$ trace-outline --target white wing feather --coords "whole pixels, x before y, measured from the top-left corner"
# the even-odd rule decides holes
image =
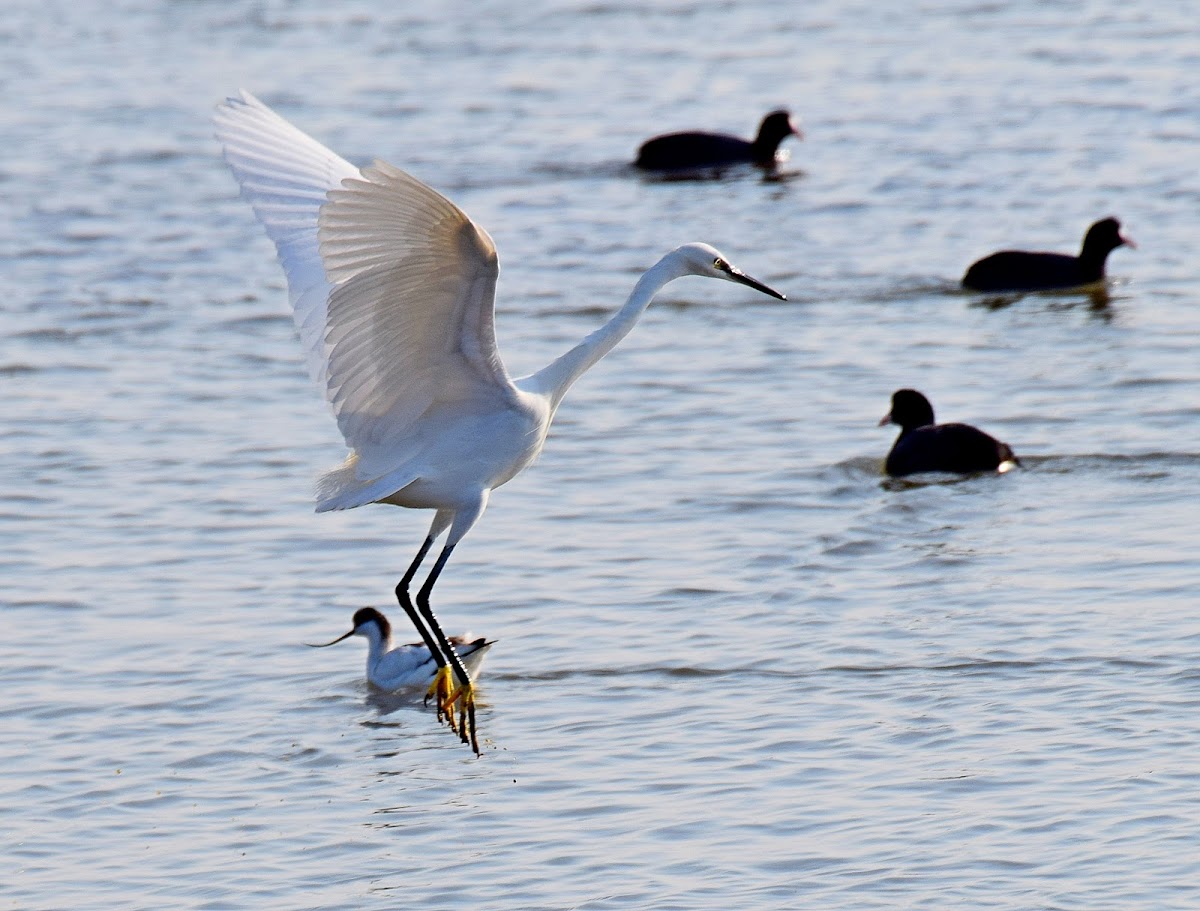
[[[499,266],[491,238],[449,200],[402,171],[379,161],[361,171],[288,123],[248,93],[219,105],[215,119],[225,158],[276,247],[288,281],[290,301],[314,377],[324,386],[342,433],[352,451],[346,465],[327,476],[319,509],[344,508],[385,496],[417,475],[423,447],[438,434],[439,414],[481,404],[511,403],[517,393],[500,359],[494,334],[494,291]]]
[[[378,477],[415,458],[442,410],[487,401],[494,408],[513,399],[516,391],[499,357],[494,332],[494,290],[499,267],[491,238],[446,198],[404,172],[380,161],[332,192],[320,215],[320,252],[332,287],[327,315],[328,393],[344,437],[357,455],[356,474],[362,480]]]
[[[241,186],[242,196],[249,202],[276,248],[288,282],[290,301],[312,375],[322,387],[327,384],[325,341],[327,299],[331,290],[320,256],[318,242],[318,213],[330,190],[338,187],[345,178],[358,176],[358,169],[284,120],[252,95],[243,91],[239,98],[230,98],[218,107],[214,117],[217,137],[222,142],[224,156]]]

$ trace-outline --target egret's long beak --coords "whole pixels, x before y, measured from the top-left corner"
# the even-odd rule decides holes
[[[1132,249],[1137,249],[1137,245],[1132,238],[1122,234],[1118,234],[1118,237],[1121,242]]]
[[[893,422],[892,412],[891,414],[890,410],[884,417],[880,419],[877,426],[885,426]]]
[[[316,644],[306,643],[304,644],[310,647],[327,647],[342,641],[354,634],[356,630],[353,629],[330,642],[322,644]]]
[[[780,300],[788,299],[782,294],[776,291],[765,284],[735,268],[731,267],[727,273],[731,280],[741,283]]]

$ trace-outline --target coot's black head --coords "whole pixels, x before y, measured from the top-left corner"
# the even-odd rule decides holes
[[[1112,250],[1125,244],[1136,249],[1136,244],[1130,239],[1122,235],[1120,231],[1120,222],[1115,218],[1109,217],[1096,222],[1088,229],[1083,242],[1080,258],[1094,258],[1103,260]]]
[[[365,607],[356,611],[352,619],[352,631],[356,632],[364,625],[373,622],[377,624],[384,639],[390,634],[390,625],[385,616],[373,607]]]
[[[787,136],[794,135],[802,139],[803,135],[798,125],[786,109],[780,109],[767,114],[761,122],[757,137],[756,144],[767,145],[774,149]]]
[[[904,432],[935,423],[933,408],[927,398],[921,393],[912,389],[900,389],[893,394],[891,410],[880,422],[881,426],[890,423],[899,425]]]

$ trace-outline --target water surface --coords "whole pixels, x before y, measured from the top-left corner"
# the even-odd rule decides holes
[[[2,906],[15,908],[1002,909],[1195,909],[1198,895],[1200,640],[1194,499],[1200,480],[1196,343],[1199,117],[1193,16],[1155,4],[812,3],[797,11],[762,2],[401,4],[82,2],[17,5],[0,25],[4,297],[1,307],[0,614]],[[500,250],[499,335],[513,373],[535,370],[597,325],[662,251],[703,239],[790,297],[784,304],[733,286],[690,279],[670,286],[623,345],[571,391],[538,466],[499,491],[437,588],[443,624],[497,639],[480,692],[484,757],[475,760],[414,698],[382,698],[362,686],[362,642],[314,654],[301,643],[331,639],[365,603],[392,612],[391,593],[430,516],[381,506],[314,516],[310,482],[343,455],[334,425],[306,376],[271,249],[218,158],[208,121],[213,104],[243,85],[356,163],[383,156],[449,194],[491,232]],[[1026,466],[1006,476],[926,483],[886,482],[879,471],[894,431],[874,426],[899,386],[925,390],[943,419],[975,422],[1013,444]],[[750,135],[763,112],[784,104],[805,122],[783,181],[653,182],[625,168],[639,142],[664,129],[709,128]],[[1090,221],[1115,213],[1141,248],[1114,252],[1107,303],[1067,294],[991,301],[954,290],[968,262],[1001,247],[1074,250]]]

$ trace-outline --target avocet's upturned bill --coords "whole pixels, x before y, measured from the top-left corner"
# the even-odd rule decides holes
[[[453,724],[453,706],[458,702],[462,736],[477,752],[471,682],[461,660],[450,646],[429,604],[430,592],[457,544],[485,511],[491,492],[535,462],[555,413],[570,386],[629,333],[659,289],[675,279],[695,275],[736,282],[781,299],[782,295],[742,272],[710,245],[692,243],[669,252],[640,278],[624,305],[602,326],[539,372],[514,380],[499,356],[493,321],[498,259],[491,237],[445,197],[399,169],[380,161],[359,170],[296,128],[245,92],[219,106],[214,117],[224,156],[276,248],[287,278],[294,316],[316,377],[324,388],[350,452],[343,465],[325,474],[318,485],[318,512],[381,503],[436,511],[427,536],[396,588],[397,599],[438,661],[438,703]],[[448,531],[447,541],[412,603],[408,588],[437,537]]]

